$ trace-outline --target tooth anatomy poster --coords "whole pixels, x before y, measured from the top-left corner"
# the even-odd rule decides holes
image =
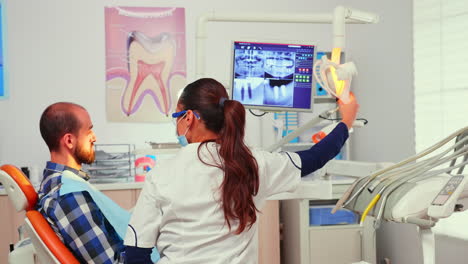
[[[186,52],[185,29],[185,8],[126,7],[106,7],[105,12],[106,58],[106,108],[108,121],[121,122],[170,122],[170,114],[175,110],[178,92],[186,86]]]

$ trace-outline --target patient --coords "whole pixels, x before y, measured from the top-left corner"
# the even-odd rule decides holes
[[[90,177],[80,169],[83,163],[89,164],[94,161],[95,155],[93,146],[96,139],[89,113],[82,107],[74,103],[59,102],[51,105],[45,109],[40,120],[40,132],[50,151],[50,159],[45,168],[39,192],[38,210],[43,214],[62,241],[81,263],[113,263],[117,261],[124,248],[122,238],[116,230],[117,228],[112,219],[106,212],[109,208],[103,209],[102,200],[111,199],[99,197],[104,195],[93,188],[87,181]]]

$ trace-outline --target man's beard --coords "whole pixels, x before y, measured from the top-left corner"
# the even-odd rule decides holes
[[[94,162],[95,158],[95,152],[93,148],[89,149],[91,150],[89,151],[84,150],[81,146],[78,145],[76,149],[74,154],[76,161],[80,164],[90,164]]]

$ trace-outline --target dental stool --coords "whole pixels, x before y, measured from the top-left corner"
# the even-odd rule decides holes
[[[40,263],[44,264],[55,263],[73,264],[79,262],[69,250],[61,241],[42,214],[35,209],[38,198],[37,193],[27,177],[23,173],[20,169],[12,165],[4,165],[0,167],[0,181],[3,185],[7,193],[15,208],[19,212],[26,211],[25,228],[30,237],[30,240],[26,239],[22,240],[16,244],[16,249],[9,254],[9,263],[30,263],[37,257]],[[33,249],[29,246],[32,241]]]

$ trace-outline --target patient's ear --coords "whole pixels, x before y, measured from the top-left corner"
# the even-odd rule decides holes
[[[67,133],[62,137],[61,142],[62,140],[62,145],[66,147],[66,148],[70,150],[74,148],[76,143],[76,138],[73,134],[69,133]]]

